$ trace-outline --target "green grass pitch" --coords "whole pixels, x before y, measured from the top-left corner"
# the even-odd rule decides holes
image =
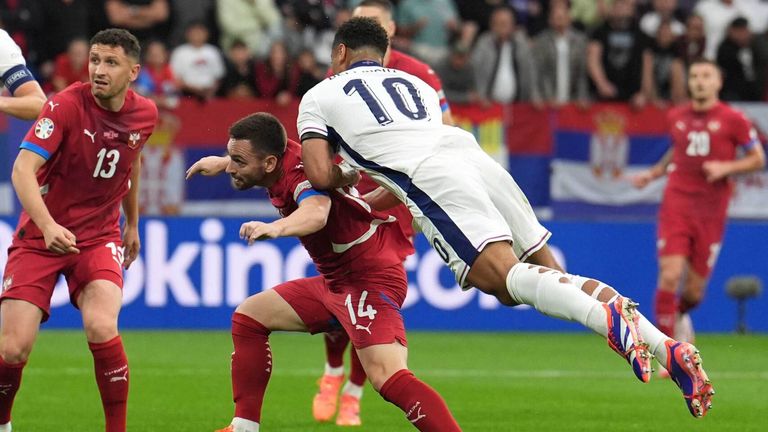
[[[675,385],[668,380],[655,380],[645,385],[636,380],[627,365],[613,353],[599,337],[583,334],[509,333],[414,333],[409,334],[411,368],[444,396],[464,431],[735,431],[742,432],[767,430],[768,336],[699,335],[698,345],[717,391],[712,412],[704,420],[691,418]],[[232,413],[229,374],[231,342],[227,332],[129,332],[122,333],[131,363],[131,386],[128,430],[157,432],[210,431],[227,425]],[[14,409],[14,432],[86,432],[103,430],[101,408],[92,372],[92,362],[82,332],[42,331],[27,367]],[[312,421],[310,405],[323,362],[322,338],[296,334],[274,334],[271,340],[275,366],[263,411],[262,431],[318,431],[349,430],[330,424],[318,425]],[[414,431],[398,409],[388,404],[368,387],[362,405],[363,431]]]

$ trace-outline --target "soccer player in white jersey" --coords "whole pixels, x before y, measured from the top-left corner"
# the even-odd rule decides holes
[[[611,348],[628,361],[637,377],[644,382],[650,379],[650,352],[666,365],[682,391],[689,411],[696,417],[704,416],[711,405],[712,387],[701,365],[699,353],[692,345],[669,339],[637,312],[635,303],[619,295],[606,305],[579,289],[587,280],[544,267],[521,263],[520,258],[536,247],[545,229],[539,224],[524,195],[507,171],[483,152],[471,134],[442,124],[438,96],[429,86],[414,76],[380,66],[388,44],[386,31],[371,18],[352,18],[338,29],[333,43],[332,66],[335,75],[318,84],[303,97],[298,118],[298,127],[307,177],[317,189],[331,189],[348,184],[350,175],[333,163],[333,150],[337,150],[346,161],[368,174],[409,207],[415,221],[437,252],[453,271],[461,287],[474,287],[497,298],[504,305],[528,304],[547,315],[577,322],[606,337]]]
[[[9,92],[11,96],[0,95],[0,112],[25,120],[35,119],[39,115],[46,100],[45,94],[26,66],[25,60],[19,47],[5,30],[0,29],[0,87],[5,87]]]

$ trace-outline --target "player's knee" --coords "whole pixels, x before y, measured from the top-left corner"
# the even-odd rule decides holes
[[[0,342],[0,356],[6,364],[16,364],[26,362],[32,349],[33,343],[32,341],[25,341],[17,340],[11,337],[4,337]]]
[[[84,322],[84,328],[88,342],[105,342],[115,338],[118,334],[117,322],[113,319],[104,317],[93,319]]]
[[[659,278],[659,288],[666,291],[676,291],[681,281],[683,274],[683,269],[673,266],[666,267],[662,267]]]
[[[371,384],[378,393],[387,381],[396,371],[391,371],[384,365],[380,363],[375,363],[366,367],[366,373]]]

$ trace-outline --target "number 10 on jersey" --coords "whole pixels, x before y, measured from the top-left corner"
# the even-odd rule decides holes
[[[428,114],[425,106],[417,88],[409,81],[403,78],[398,77],[394,78],[388,78],[382,81],[383,86],[399,111],[408,118],[414,120],[420,120],[428,118]],[[352,79],[343,88],[348,97],[357,93],[364,101],[375,118],[380,125],[385,126],[390,124],[394,121],[392,117],[383,105],[374,91],[372,91],[367,82],[361,79]]]

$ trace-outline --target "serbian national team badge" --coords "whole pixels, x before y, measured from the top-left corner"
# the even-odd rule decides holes
[[[13,276],[11,275],[4,279],[2,286],[2,291],[4,292],[12,285],[13,281]]]
[[[129,135],[129,148],[133,149],[137,147],[138,144],[141,139],[141,133],[139,132],[131,132]]]
[[[709,122],[707,126],[710,131],[713,132],[717,132],[721,127],[721,125],[719,121],[713,120]]]
[[[54,130],[54,124],[52,120],[46,117],[40,119],[37,123],[35,127],[35,136],[41,139],[45,139],[49,138],[52,134]]]

